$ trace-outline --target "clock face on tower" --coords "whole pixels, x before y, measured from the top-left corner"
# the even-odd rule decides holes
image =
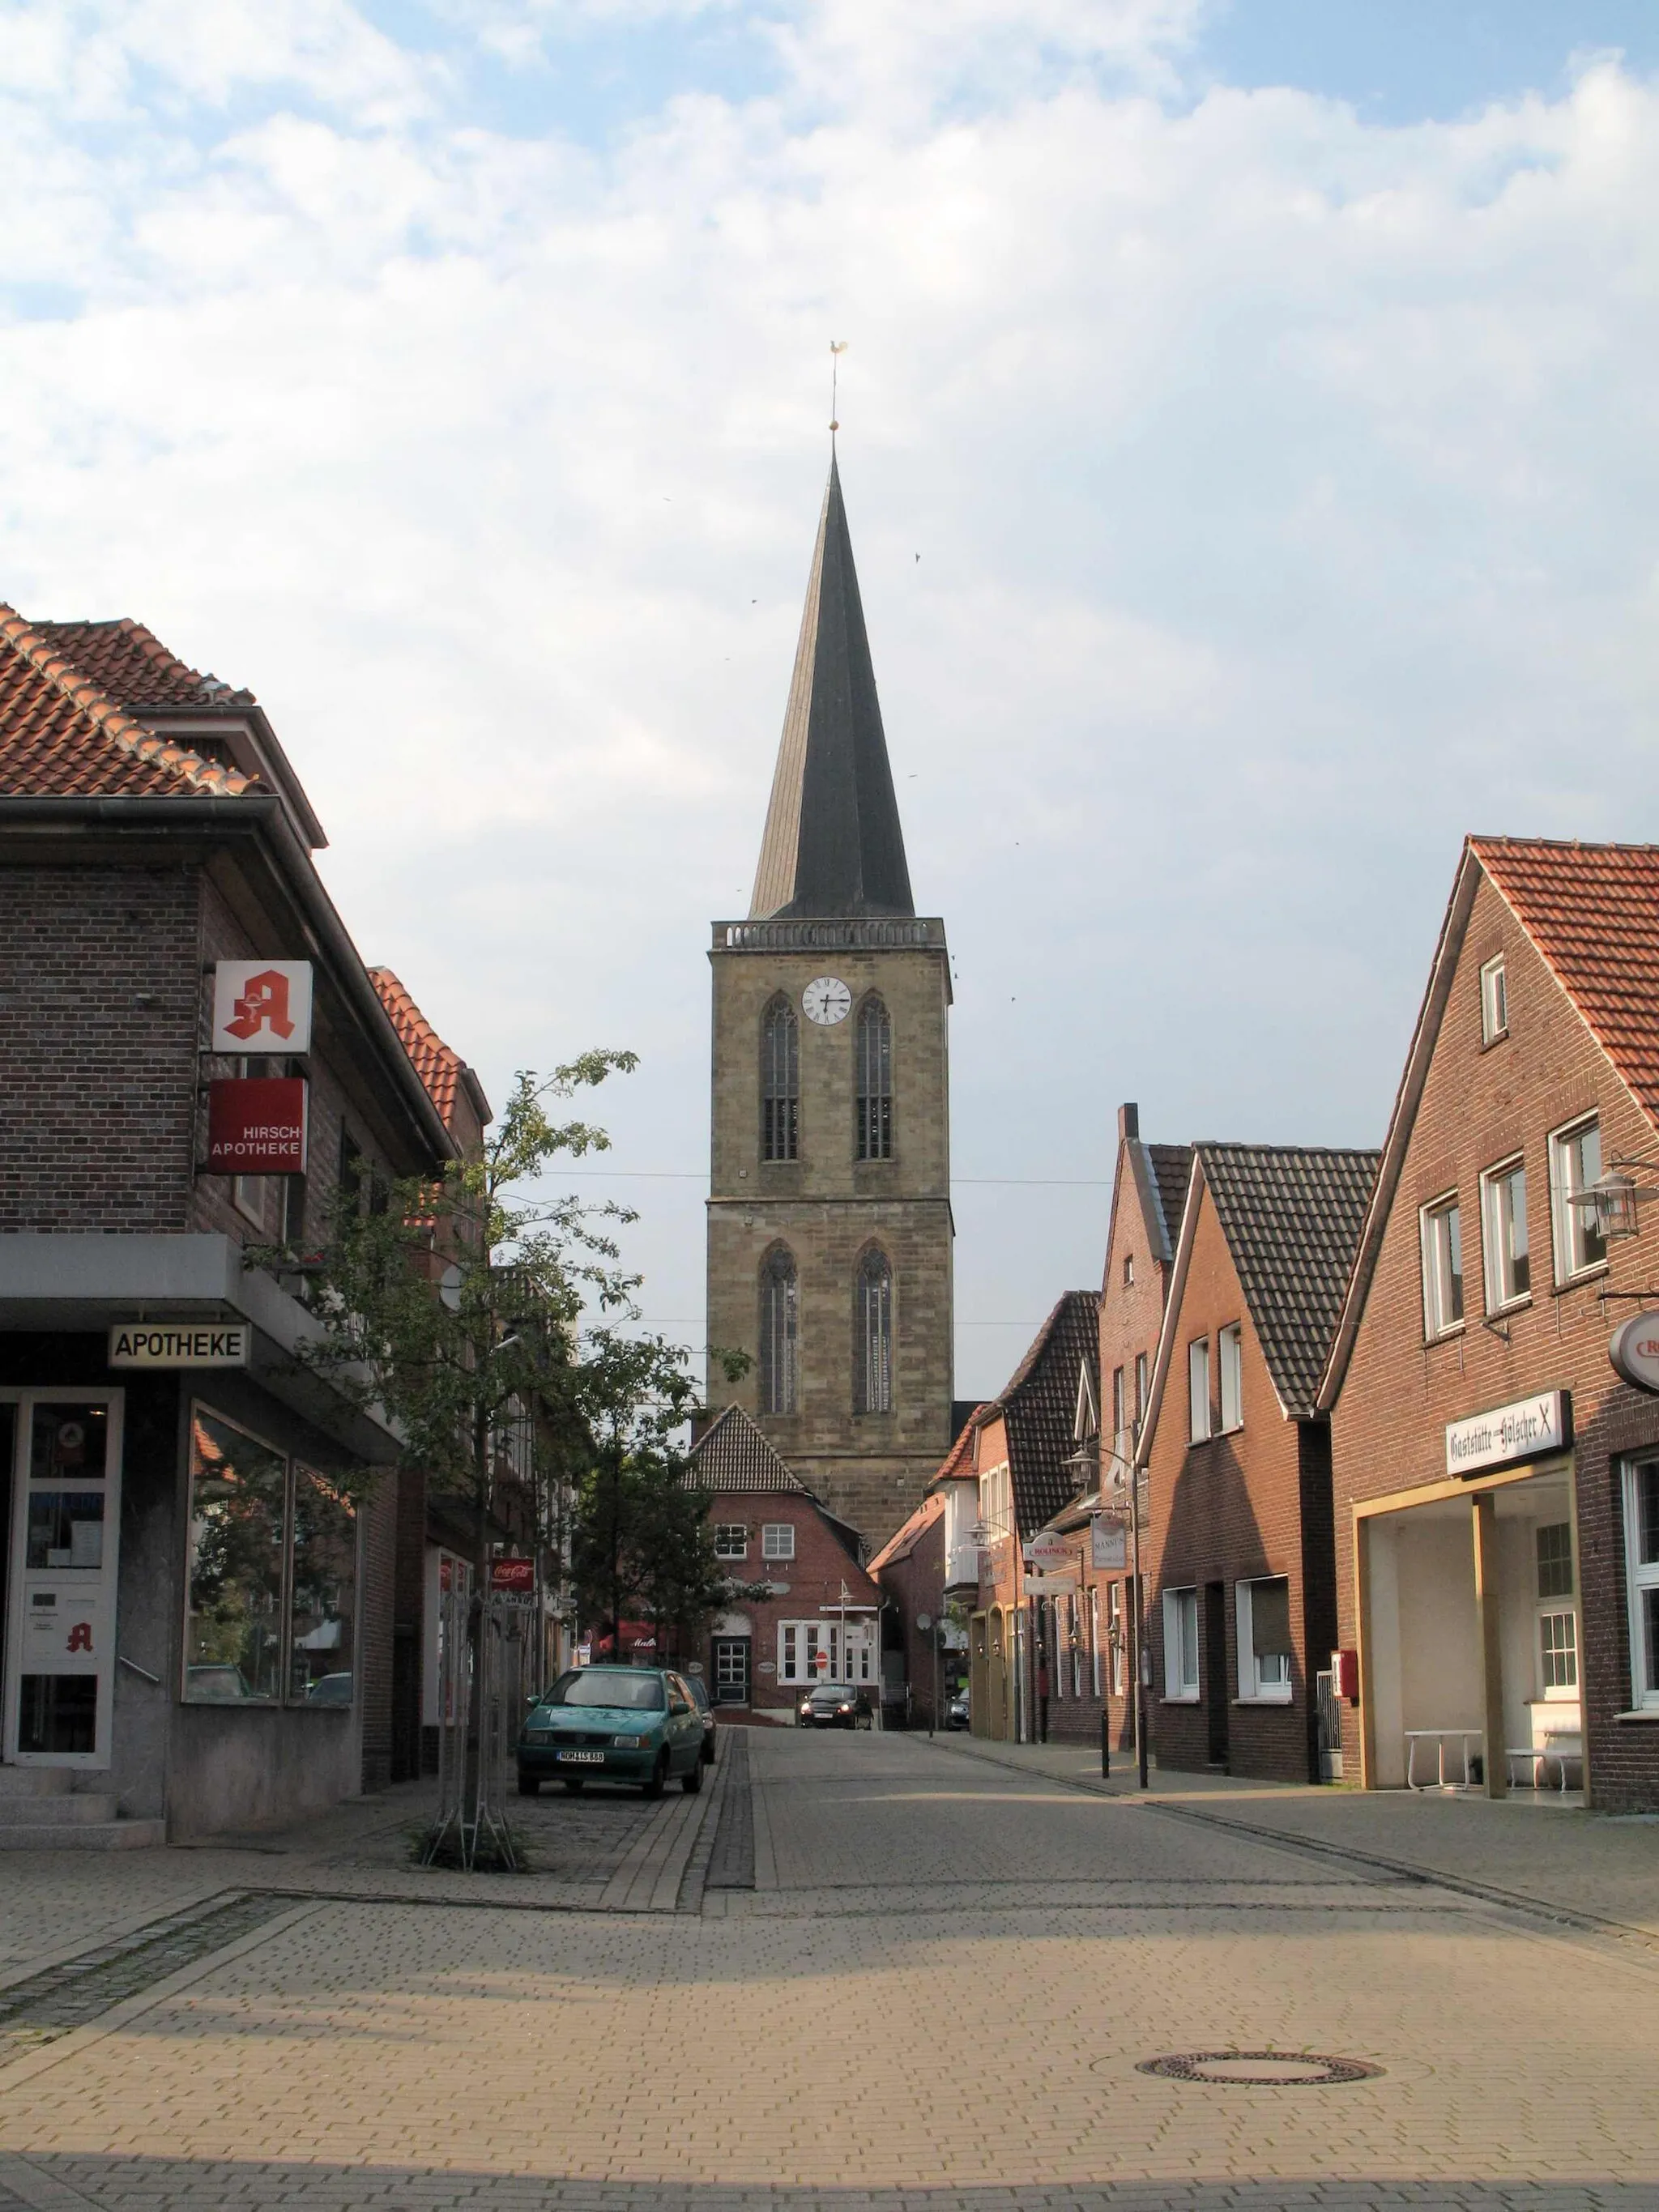
[[[802,997],[803,1010],[807,1018],[817,1025],[830,1026],[838,1024],[847,1017],[851,1006],[851,992],[844,982],[832,976],[819,976],[806,986]]]

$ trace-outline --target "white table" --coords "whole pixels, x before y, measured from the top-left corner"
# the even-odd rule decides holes
[[[1437,1786],[1443,1789],[1448,1786],[1445,1771],[1445,1750],[1448,1741],[1461,1741],[1462,1753],[1463,1770],[1462,1787],[1470,1787],[1470,1743],[1484,1743],[1484,1729],[1451,1727],[1448,1728],[1406,1729],[1404,1735],[1407,1750],[1407,1787],[1421,1790]],[[1414,1763],[1416,1743],[1426,1740],[1437,1745],[1437,1783],[1418,1784],[1414,1779]]]

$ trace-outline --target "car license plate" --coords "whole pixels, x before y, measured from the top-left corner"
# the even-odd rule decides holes
[[[557,1762],[563,1763],[602,1764],[605,1756],[602,1750],[562,1750],[556,1753]]]

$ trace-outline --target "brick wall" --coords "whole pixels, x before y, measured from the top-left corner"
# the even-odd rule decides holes
[[[1304,1493],[1317,1487],[1322,1460],[1304,1453],[1298,1423],[1284,1418],[1212,1202],[1206,1190],[1201,1197],[1190,1263],[1172,1327],[1173,1356],[1150,1455],[1150,1542],[1143,1536],[1153,1679],[1148,1694],[1152,1741],[1159,1765],[1193,1771],[1224,1759],[1234,1775],[1288,1781],[1317,1779],[1317,1760],[1310,1761],[1314,1672],[1328,1660],[1332,1562],[1320,1539],[1328,1529],[1328,1506],[1320,1506],[1315,1527],[1304,1525]],[[1264,1577],[1285,1577],[1289,1584],[1293,1692],[1289,1704],[1239,1703],[1237,1583]],[[1188,1345],[1200,1335],[1209,1340],[1212,1426],[1218,1425],[1219,1330],[1236,1322],[1243,1327],[1243,1425],[1197,1443],[1189,1442]],[[1194,1704],[1165,1697],[1164,1591],[1193,1586],[1199,1594],[1199,1698]]]
[[[0,1231],[181,1231],[190,1206],[197,1020],[200,996],[199,877],[192,869],[131,866],[106,868],[7,866],[0,890],[0,1051],[6,1070],[6,1110],[0,1142]]]
[[[1602,1302],[1601,1291],[1651,1289],[1659,1258],[1652,1212],[1637,1239],[1611,1243],[1606,1275],[1558,1290],[1553,1265],[1547,1133],[1584,1109],[1601,1113],[1604,1160],[1652,1152],[1655,1133],[1504,902],[1483,876],[1478,885],[1443,1022],[1333,1424],[1340,1636],[1344,1647],[1358,1643],[1355,1502],[1444,1480],[1447,1422],[1558,1386],[1573,1392],[1582,1675],[1591,1802],[1608,1811],[1659,1808],[1659,1726],[1618,1720],[1630,1705],[1631,1680],[1618,1455],[1659,1442],[1659,1403],[1620,1384],[1607,1363],[1610,1332],[1638,1304]],[[1517,1149],[1525,1156],[1533,1287],[1530,1304],[1504,1317],[1501,1332],[1483,1326],[1480,1172]],[[1466,1320],[1460,1332],[1425,1345],[1419,1208],[1455,1188],[1462,1211]],[[1507,1040],[1482,1048],[1478,969],[1499,951],[1505,956],[1510,1023]],[[1348,1713],[1345,1749],[1353,1760],[1359,1731]]]
[[[780,1597],[733,1599],[732,1610],[748,1618],[752,1638],[750,1701],[753,1710],[786,1711],[799,1698],[800,1686],[782,1686],[778,1678],[779,1626],[784,1620],[837,1619],[843,1583],[854,1605],[880,1605],[881,1591],[851,1555],[811,1499],[794,1492],[715,1493],[709,1515],[712,1523],[744,1525],[750,1532],[746,1558],[724,1563],[734,1583],[772,1583],[787,1587]],[[795,1556],[789,1561],[768,1561],[763,1555],[763,1525],[786,1522],[794,1529]],[[711,1650],[703,1653],[709,1681],[714,1680]],[[879,1681],[872,1683],[872,1698],[879,1695]]]
[[[912,1727],[943,1726],[943,1713],[936,1708],[937,1693],[942,1683],[948,1697],[950,1684],[962,1670],[955,1653],[945,1654],[941,1666],[936,1645],[936,1626],[923,1632],[917,1626],[918,1616],[925,1613],[934,1625],[942,1618],[945,1601],[945,1516],[942,1500],[928,1501],[930,1516],[915,1535],[906,1555],[880,1569],[876,1578],[884,1596],[892,1601],[898,1648],[902,1650],[908,1692],[908,1718]]]

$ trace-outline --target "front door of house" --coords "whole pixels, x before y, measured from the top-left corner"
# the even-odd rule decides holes
[[[715,1705],[746,1706],[750,1700],[750,1673],[751,1639],[745,1638],[716,1638],[713,1643],[713,1701]]]
[[[120,1492],[122,1398],[120,1392],[24,1392],[6,1394],[10,1504],[7,1556],[3,1680],[0,1684],[0,1756],[16,1764],[106,1768],[111,1758]]]

